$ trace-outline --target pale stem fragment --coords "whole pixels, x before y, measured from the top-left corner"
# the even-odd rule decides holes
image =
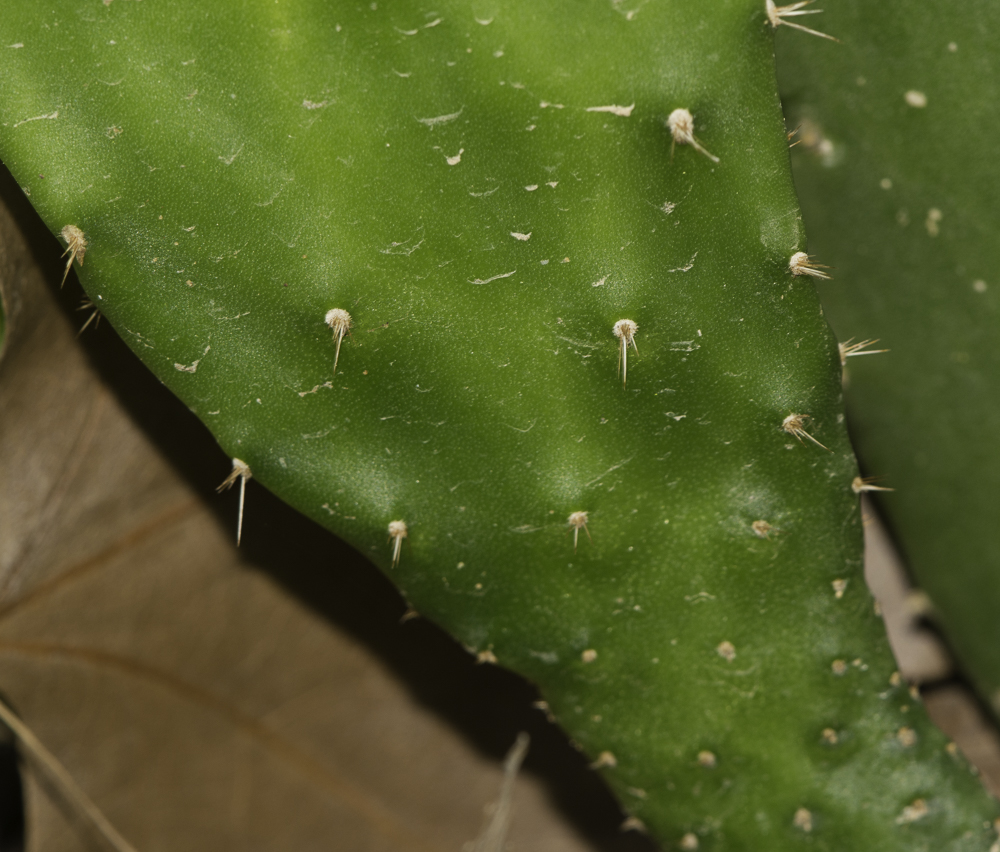
[[[684,144],[689,145],[715,163],[719,163],[719,158],[708,152],[700,143],[694,135],[693,130],[694,126],[693,117],[689,110],[682,108],[677,108],[668,117],[667,123],[673,140],[671,148],[671,158],[673,154],[675,144]]]
[[[839,42],[839,39],[827,34],[787,20],[787,18],[811,14],[818,14],[823,11],[819,9],[804,9],[815,0],[804,0],[783,6],[776,6],[773,0],[766,0],[766,9],[768,20],[775,29],[781,24],[832,41]]]
[[[88,243],[82,230],[75,225],[67,224],[61,231],[61,235],[68,245],[62,256],[70,255],[59,287],[63,286],[74,261],[78,262],[81,267],[88,247]]]
[[[117,852],[136,852],[134,847],[124,839],[91,799],[79,786],[68,771],[25,724],[18,718],[7,704],[0,700],[0,718],[34,758],[68,801]]]
[[[620,351],[618,368],[623,380],[623,389],[626,385],[627,373],[627,351],[630,344],[637,355],[637,348],[635,342],[635,337],[638,327],[634,321],[629,319],[623,319],[616,322],[613,328],[613,332],[620,342]]]
[[[237,458],[232,458],[232,470],[225,480],[216,489],[219,493],[232,487],[238,479],[240,483],[239,509],[238,514],[237,545],[240,546],[244,510],[245,486],[248,479],[252,478],[251,468],[244,462]]]
[[[349,331],[352,325],[352,319],[350,315],[346,310],[335,308],[328,311],[325,316],[325,323],[333,330],[336,342],[335,360],[334,367],[334,374],[336,374],[337,364],[339,360],[339,354],[343,338]]]

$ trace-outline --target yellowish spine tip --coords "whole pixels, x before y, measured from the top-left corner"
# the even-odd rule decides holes
[[[219,493],[230,488],[239,480],[240,484],[240,491],[238,517],[237,546],[240,546],[244,511],[245,487],[247,480],[251,479],[253,475],[249,465],[237,458],[232,458],[232,471],[216,489]]]
[[[352,326],[352,319],[349,313],[345,310],[339,308],[335,308],[328,311],[325,316],[325,323],[333,330],[336,346],[334,370],[335,375],[339,359],[339,354],[343,338],[349,331]]]
[[[401,551],[402,540],[408,536],[408,531],[406,523],[402,520],[396,520],[389,523],[388,528],[388,533],[393,544],[392,566],[394,567],[399,563]]]
[[[694,123],[692,114],[686,108],[679,108],[672,111],[666,121],[672,137],[672,154],[674,145],[679,144],[690,146],[717,164],[720,159],[708,152],[699,142],[694,134]]]
[[[62,227],[61,234],[68,247],[62,256],[70,255],[59,287],[63,286],[74,260],[82,267],[87,249],[89,245],[82,230],[75,225],[70,224]]]
[[[586,532],[589,541],[591,540],[587,526],[588,516],[588,511],[575,511],[568,516],[568,525],[573,528],[574,534],[574,553],[576,552],[578,543],[578,535],[581,528]]]

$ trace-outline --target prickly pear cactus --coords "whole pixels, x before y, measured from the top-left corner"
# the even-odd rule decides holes
[[[986,1],[963,4],[961,15],[946,7],[909,1],[885,6],[846,1],[830,11],[830,26],[845,35],[843,49],[807,54],[791,40],[785,42],[783,86],[790,112],[789,124],[801,125],[804,144],[796,148],[795,164],[810,228],[825,259],[837,268],[837,283],[823,293],[838,332],[857,341],[881,339],[873,348],[892,350],[875,358],[851,359],[848,397],[860,453],[877,486],[895,488],[881,503],[948,639],[985,699],[1000,711],[1000,542],[995,531],[1000,505],[1000,461],[994,434],[1000,415],[997,312],[1000,219],[997,215],[998,171],[993,150],[1000,123],[995,107],[1000,85],[993,34],[1000,25],[1000,8]]]
[[[2,155],[54,231],[63,233],[89,295],[145,362],[205,421],[234,462],[233,485],[252,476],[374,559],[420,612],[444,625],[482,661],[510,666],[538,683],[553,714],[602,770],[629,810],[670,849],[985,850],[993,808],[899,682],[862,578],[854,462],[843,425],[839,353],[818,304],[793,189],[771,58],[775,10],[762,3],[441,3],[437,4],[203,3],[93,5],[8,1],[0,32],[9,50],[0,87]]]

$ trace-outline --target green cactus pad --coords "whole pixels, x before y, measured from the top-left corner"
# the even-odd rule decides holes
[[[107,7],[9,1],[0,30],[4,42],[24,45],[6,54],[0,152],[54,232],[74,223],[89,241],[81,279],[91,297],[142,359],[209,425],[227,454],[246,463],[256,479],[369,556],[393,578],[418,611],[443,625],[484,662],[497,661],[537,681],[555,716],[603,770],[624,803],[668,848],[719,850],[984,850],[994,809],[899,683],[861,574],[860,517],[851,484],[856,471],[843,424],[839,355],[808,275],[792,276],[788,262],[804,245],[773,72],[772,34],[763,3],[438,3],[220,3],[115,3]],[[678,108],[691,111],[694,137],[672,138],[667,120]],[[614,326],[626,318],[638,326],[624,365]]]
[[[994,149],[1000,125],[996,105],[1000,91],[994,34],[1000,26],[1000,7],[978,0],[955,7],[909,2],[887,5],[845,2],[830,10],[830,26],[844,35],[844,49],[812,53],[788,39],[784,87],[790,110],[789,123],[803,126],[804,141],[794,162],[815,247],[837,270],[836,283],[823,292],[838,333],[858,340],[878,338],[888,354],[850,360],[849,400],[858,447],[869,473],[881,475],[876,484],[895,488],[881,503],[921,587],[930,595],[949,641],[985,698],[1000,710],[1000,543],[995,522],[1000,510],[1000,458],[994,437],[1000,418],[1000,338],[995,320],[1000,302],[1000,217],[997,213],[998,171]]]

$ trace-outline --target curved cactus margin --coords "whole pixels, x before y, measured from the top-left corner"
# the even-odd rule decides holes
[[[842,2],[830,13],[831,25],[846,35],[843,51],[808,54],[787,43],[782,78],[792,123],[803,125],[805,143],[794,160],[811,232],[845,283],[824,296],[837,330],[859,341],[878,337],[891,354],[852,362],[848,400],[859,450],[868,469],[896,491],[881,503],[918,581],[934,603],[935,616],[980,693],[1000,713],[1000,542],[995,529],[1000,507],[1000,458],[994,437],[1000,417],[1000,336],[997,331],[1000,253],[1000,223],[996,203],[1000,181],[994,150],[1000,124],[995,105],[1000,97],[1000,76],[992,34],[1000,27],[1000,10],[995,3],[973,0],[957,16],[946,7],[909,1],[876,8],[862,2]]]
[[[134,350],[210,427],[224,449],[269,488],[373,558],[421,613],[442,624],[483,661],[503,663],[539,683],[551,712],[605,773],[627,809],[670,849],[985,850],[993,806],[900,684],[862,577],[854,462],[843,427],[839,356],[808,276],[793,276],[789,261],[804,248],[773,72],[771,29],[764,3],[463,3],[367,5],[333,9],[326,3],[173,3],[168,16],[153,3],[81,4],[8,2],[0,32],[9,50],[0,87],[2,156],[53,230],[78,225],[88,242],[83,286]]]

